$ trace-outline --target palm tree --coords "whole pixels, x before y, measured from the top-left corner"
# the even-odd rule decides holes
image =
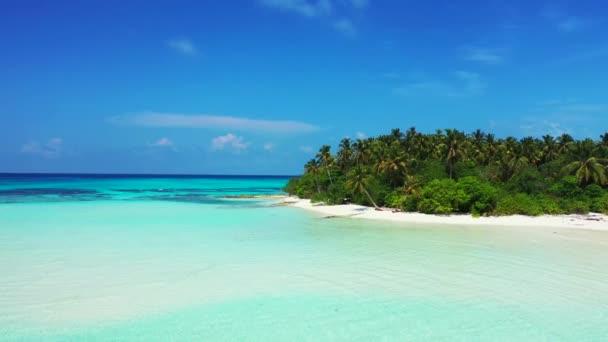
[[[527,159],[527,161],[535,166],[538,166],[542,159],[542,151],[539,147],[539,141],[531,137],[526,137],[521,140],[520,144],[521,150],[521,156]]]
[[[495,159],[498,148],[498,144],[495,138],[494,134],[487,134],[485,139],[485,143],[487,147],[486,154],[485,162],[486,166],[488,164]]]
[[[331,154],[330,150],[330,146],[326,145],[323,145],[317,154],[317,159],[322,166],[326,169],[331,184],[333,184],[330,168],[332,164],[333,160],[333,156]]]
[[[400,142],[404,136],[405,135],[401,132],[399,128],[395,128],[391,130],[391,136],[394,142],[395,141]]]
[[[571,135],[565,133],[563,134],[557,138],[558,148],[558,152],[561,154],[565,154],[568,150],[571,145],[574,141],[574,140]]]
[[[564,172],[568,174],[574,174],[577,179],[582,186],[585,186],[591,183],[595,183],[600,185],[604,185],[608,184],[608,177],[605,164],[607,163],[607,160],[596,156],[597,148],[598,147],[593,140],[589,139],[584,139],[586,140],[573,142],[571,144],[570,153],[574,160],[564,167]]]
[[[414,160],[419,159],[426,159],[430,153],[429,145],[427,136],[423,135],[419,133],[416,133],[408,144],[406,150],[409,156],[411,156]]]
[[[378,209],[378,206],[372,198],[367,190],[369,180],[367,172],[362,167],[358,166],[350,170],[347,180],[346,185],[349,189],[355,193],[364,193],[376,209]]]
[[[601,142],[599,143],[604,146],[608,146],[608,132],[607,132],[602,135],[600,135]]]
[[[498,167],[501,180],[506,181],[510,179],[513,175],[528,165],[529,161],[525,156],[518,154],[518,147],[517,140],[509,136],[503,143],[498,146],[497,154],[497,158],[494,162]]]
[[[600,140],[601,139],[599,143],[602,154],[602,155],[604,158],[608,158],[608,132],[600,136]]]
[[[342,173],[345,173],[350,167],[353,151],[352,152],[351,141],[349,138],[344,138],[340,143],[339,148],[338,155],[337,153],[338,164]]]
[[[572,162],[564,167],[564,171],[569,174],[573,173],[581,185],[585,186],[591,183],[595,183],[599,185],[604,185],[608,184],[608,177],[606,171],[606,166],[602,165],[607,161],[595,157],[591,157],[587,159]]]
[[[381,140],[375,140],[371,145],[371,153],[373,160],[372,170],[377,176],[383,172],[383,165],[387,162],[388,158],[388,145],[385,141]]]
[[[530,160],[526,157],[522,155],[518,155],[514,154],[510,156],[512,157],[508,160],[508,166],[511,173],[512,174],[514,174],[523,169],[530,164]]]
[[[444,142],[446,138],[444,135],[442,130],[436,130],[436,133],[434,135],[430,135],[427,140],[428,146],[428,153],[432,159],[440,160],[444,158],[446,146]]]
[[[354,160],[355,158],[356,165],[360,165],[369,162],[370,152],[369,140],[367,140],[357,139],[355,143],[353,144],[354,154]]]
[[[380,158],[379,158],[375,167],[377,173],[386,175],[392,186],[396,186],[401,182],[403,175],[407,173],[408,167],[408,160],[406,152],[401,147],[398,141],[394,141],[389,147],[385,146]]]
[[[445,158],[448,164],[449,177],[453,178],[454,165],[456,161],[463,157],[464,148],[463,147],[463,143],[465,145],[464,134],[454,129],[446,129],[445,131],[446,133],[444,147],[447,151]]]
[[[314,179],[318,194],[319,192],[320,194],[320,188],[318,180],[318,176],[320,172],[317,162],[315,159],[311,159],[306,165],[305,163],[305,173],[312,175]]]
[[[407,143],[411,143],[411,142],[418,134],[415,127],[411,127],[406,131],[405,136],[405,140]]]
[[[547,162],[555,160],[558,156],[558,146],[553,136],[549,135],[545,135],[541,138],[543,139],[542,145],[542,149],[543,157],[544,162]]]
[[[412,175],[407,175],[402,189],[403,194],[407,196],[414,196],[418,198],[420,197],[420,183],[416,177]]]
[[[478,129],[471,134],[471,138],[472,142],[470,146],[471,150],[469,154],[478,166],[484,164],[487,157],[486,149],[486,142],[485,144],[486,135],[485,133]]]

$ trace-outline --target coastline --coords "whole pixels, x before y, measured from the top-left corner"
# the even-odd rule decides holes
[[[604,231],[608,231],[608,215],[593,213],[585,215],[556,215],[528,216],[520,215],[504,216],[474,217],[469,214],[435,215],[407,212],[394,212],[389,209],[378,211],[373,208],[354,204],[334,205],[313,204],[310,200],[287,196],[276,204],[282,206],[290,206],[307,210],[320,214],[327,218],[340,217],[349,217],[361,219],[381,220],[404,223],[421,224],[460,225],[516,227],[567,228]]]

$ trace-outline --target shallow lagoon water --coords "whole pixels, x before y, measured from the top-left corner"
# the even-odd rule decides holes
[[[328,219],[294,208],[269,206],[273,202],[262,200],[225,200],[216,195],[239,193],[270,193],[285,183],[285,179],[98,179],[85,179],[2,181],[0,186],[11,199],[0,206],[0,340],[48,341],[85,340],[316,340],[544,340],[601,341],[608,333],[608,232],[559,229],[542,229],[411,225],[352,219]],[[87,189],[106,195],[92,200],[89,193],[8,195],[10,189]],[[179,189],[159,198],[141,198],[140,193],[153,194],[155,189]],[[190,194],[197,201],[182,201],[171,198],[177,193]],[[122,193],[113,189],[143,190]]]

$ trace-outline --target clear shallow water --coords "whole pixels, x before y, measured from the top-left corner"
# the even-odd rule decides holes
[[[0,340],[50,341],[113,340],[446,340],[541,340],[602,341],[608,334],[608,233],[594,231],[450,227],[399,224],[349,219],[323,219],[295,208],[269,207],[269,200],[227,200],[213,196],[226,193],[269,193],[281,187],[286,179],[152,179],[89,179],[2,180],[1,189],[91,189],[111,196],[94,199],[78,195],[44,194],[6,195],[12,198],[0,206]],[[207,189],[182,192],[199,195],[197,202],[171,199],[172,192],[161,198],[142,198],[139,192],[120,193],[111,189]]]
[[[216,204],[220,203],[219,196],[235,196],[243,194],[256,194],[260,195],[280,193],[287,180],[284,176],[252,176],[248,177],[228,176],[186,176],[104,175],[28,175],[0,174],[0,203],[47,202],[119,200],[152,200],[199,203]]]

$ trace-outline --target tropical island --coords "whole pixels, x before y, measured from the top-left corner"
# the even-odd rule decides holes
[[[518,139],[513,137],[497,138],[492,134],[477,130],[469,134],[455,129],[438,130],[432,134],[422,134],[412,127],[405,132],[395,128],[388,134],[370,138],[353,140],[346,138],[341,141],[336,154],[332,154],[330,146],[322,146],[314,159],[305,164],[303,176],[290,179],[283,191],[300,198],[332,205],[350,203],[377,207],[388,207],[400,211],[430,214],[450,214],[459,213],[486,216],[525,215],[531,216],[567,214],[608,213],[608,133],[601,135],[599,141],[588,138],[577,140],[567,133],[559,136],[544,135],[541,139],[530,137]]]

